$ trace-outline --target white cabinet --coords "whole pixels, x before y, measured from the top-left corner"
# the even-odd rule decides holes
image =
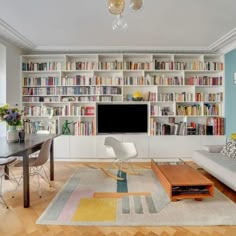
[[[59,137],[55,138],[53,142],[54,142],[54,155],[55,159],[68,159],[70,156],[70,143],[69,136],[57,136]]]
[[[95,158],[96,156],[96,137],[94,136],[91,137],[87,136],[70,136],[69,139],[70,146],[70,150],[69,154],[70,158],[74,159],[79,158]]]

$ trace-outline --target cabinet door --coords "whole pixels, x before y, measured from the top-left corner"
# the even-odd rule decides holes
[[[150,158],[169,158],[167,157],[174,158],[190,158],[192,155],[192,151],[194,150],[201,149],[202,147],[202,141],[201,143],[202,136],[171,136],[167,135],[169,136],[150,136],[149,139],[149,154]]]
[[[149,157],[148,146],[148,135],[123,135],[123,137],[122,141],[125,142],[133,142],[135,144],[138,154],[137,158],[147,158]]]
[[[62,135],[54,139],[54,158],[57,159],[68,159],[70,155],[69,148],[69,136],[64,136]]]
[[[79,158],[95,158],[96,156],[96,140],[95,136],[70,136],[70,158],[76,159]]]

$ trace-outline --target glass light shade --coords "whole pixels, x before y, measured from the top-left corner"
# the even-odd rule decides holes
[[[124,11],[125,5],[125,0],[108,0],[108,6],[110,13],[115,15],[119,15]]]
[[[142,9],[143,5],[143,0],[130,0],[129,7],[132,11],[138,11]]]
[[[126,21],[122,16],[123,15],[117,15],[115,19],[112,24],[112,28],[113,30],[122,31],[126,31],[126,30],[128,26],[127,22]]]

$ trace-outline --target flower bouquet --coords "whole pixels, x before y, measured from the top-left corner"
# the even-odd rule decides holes
[[[0,107],[0,117],[2,121],[6,121],[6,123],[10,126],[19,126],[23,123],[21,121],[22,111],[15,107],[16,108],[10,108],[10,105],[8,104],[3,105],[5,106]]]
[[[8,141],[13,142],[18,141],[19,137],[19,134],[16,128],[22,125],[21,116],[22,118],[22,111],[15,107],[13,108],[11,108],[9,104],[6,104],[0,107],[0,120],[6,122],[8,126],[7,139]]]

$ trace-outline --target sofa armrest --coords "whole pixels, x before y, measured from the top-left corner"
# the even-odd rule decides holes
[[[202,149],[211,153],[220,153],[225,146],[226,145],[204,145]]]

